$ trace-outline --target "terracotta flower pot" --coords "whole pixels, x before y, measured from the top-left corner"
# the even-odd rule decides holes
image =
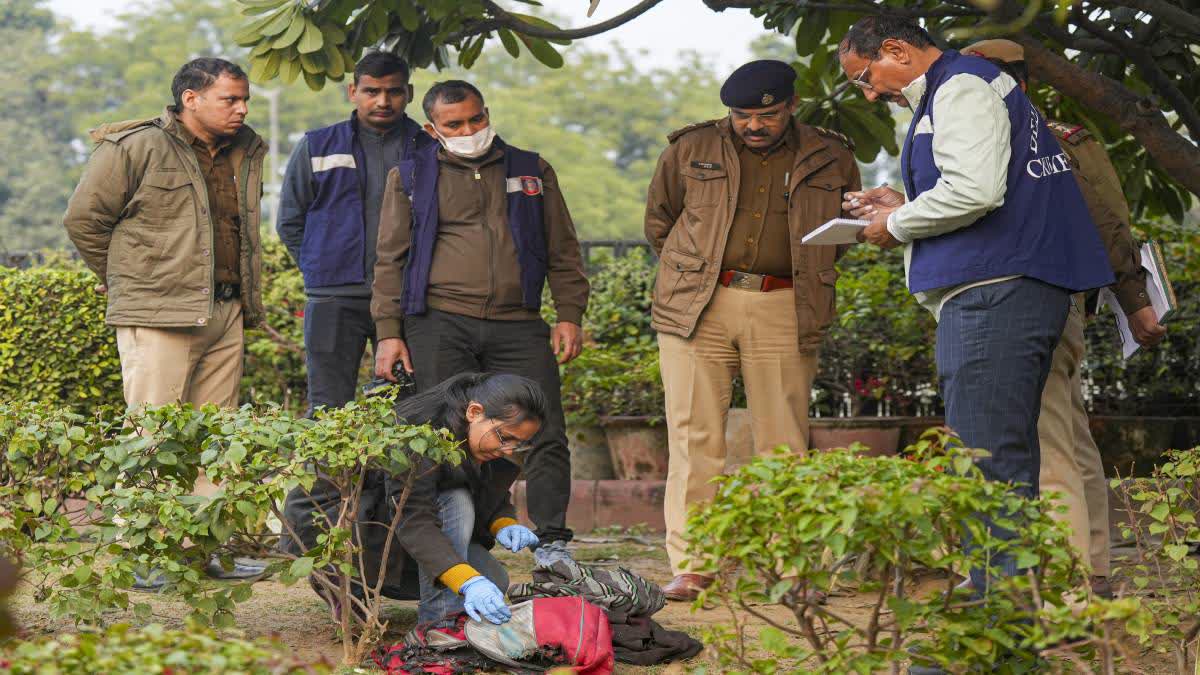
[[[848,447],[856,441],[869,447],[867,455],[878,456],[895,454],[898,449],[902,427],[898,422],[899,418],[875,417],[854,417],[850,418],[810,418],[810,448],[820,450]]]
[[[667,432],[665,423],[650,417],[615,416],[600,418],[607,439],[614,470],[618,479],[625,480],[666,480],[668,465]]]

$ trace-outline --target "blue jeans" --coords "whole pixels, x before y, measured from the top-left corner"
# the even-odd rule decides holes
[[[470,565],[490,580],[503,592],[507,592],[509,580],[506,569],[487,549],[472,540],[475,519],[474,504],[469,491],[464,487],[439,493],[437,499],[439,507],[442,533],[447,536],[456,552]],[[420,597],[418,608],[418,622],[423,623],[438,619],[448,614],[461,612],[463,608],[463,597],[448,587],[438,584],[435,578],[422,567],[419,571]]]
[[[1026,277],[973,288],[956,295],[944,304],[937,330],[936,358],[948,426],[958,433],[967,447],[983,448],[992,454],[976,463],[988,480],[1013,483],[1016,494],[1036,498],[1039,488],[1040,449],[1037,430],[1041,396],[1050,368],[1053,354],[1063,330],[1070,307],[1070,296],[1067,290]],[[993,559],[994,573],[1010,576],[1018,572],[1012,559]],[[971,570],[972,583],[978,591],[987,588],[985,570]],[[997,528],[992,533],[1003,539],[1012,535]]]

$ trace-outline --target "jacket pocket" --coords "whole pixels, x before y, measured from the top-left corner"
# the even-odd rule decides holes
[[[145,175],[138,192],[139,211],[150,226],[167,227],[179,226],[191,221],[193,216],[192,183],[186,172],[178,170],[174,171],[152,170]]]
[[[819,283],[815,286],[813,298],[813,306],[815,323],[817,330],[822,330],[832,323],[836,309],[836,282],[840,275],[837,269],[831,268],[818,271],[817,275]]]
[[[686,207],[694,208],[714,206],[727,196],[727,172],[723,169],[701,169],[688,167],[681,170],[684,186],[684,203]]]
[[[675,313],[685,313],[694,299],[695,294],[703,287],[703,271],[708,263],[704,258],[674,249],[665,249],[662,256],[656,281],[655,297],[663,309],[668,309]]]

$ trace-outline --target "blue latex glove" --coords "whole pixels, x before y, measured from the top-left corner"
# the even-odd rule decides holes
[[[513,524],[502,528],[496,535],[497,542],[512,552],[517,552],[525,548],[535,545],[539,542],[539,538],[529,529],[521,525]]]
[[[467,580],[460,589],[465,598],[464,609],[472,619],[479,621],[485,619],[495,624],[503,624],[511,619],[511,609],[506,605],[504,595],[496,585],[483,576],[476,576]]]

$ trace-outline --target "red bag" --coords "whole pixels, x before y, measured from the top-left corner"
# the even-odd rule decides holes
[[[511,606],[512,620],[499,625],[471,620],[465,626],[466,640],[480,653],[499,662],[520,668],[546,669],[566,666],[580,675],[608,675],[613,672],[614,658],[609,621],[601,609],[580,597],[561,597],[557,598],[538,598]]]

